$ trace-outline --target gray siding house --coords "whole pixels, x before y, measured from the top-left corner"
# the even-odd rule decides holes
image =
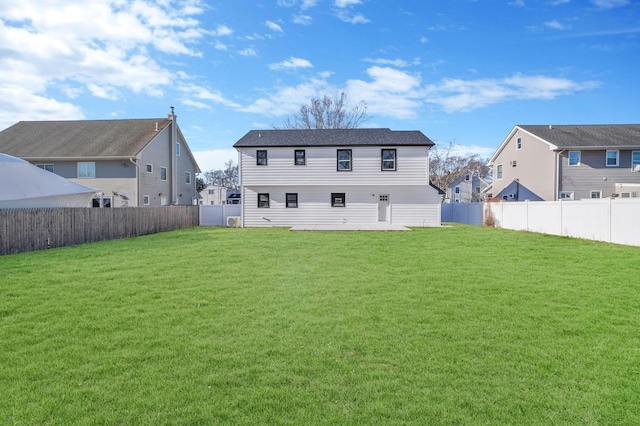
[[[195,177],[200,170],[177,124],[173,108],[167,118],[149,119],[59,121],[22,121],[0,132],[0,152],[23,159],[37,166],[80,184],[101,190],[102,195],[94,199],[94,206],[122,207],[131,206],[192,205],[198,197],[195,186]]]
[[[380,222],[408,226],[440,226],[440,197],[438,191],[429,184],[429,150],[435,144],[419,131],[397,131],[381,128],[368,129],[252,130],[241,138],[234,146],[239,152],[239,169],[242,197],[242,226],[277,226],[355,224],[375,224]]]
[[[574,199],[620,197],[624,198],[640,196],[640,125],[518,125],[514,127],[488,163],[493,169],[493,193],[496,197],[509,201],[550,201],[562,199]]]
[[[489,185],[486,181],[478,176],[475,176],[471,173],[464,173],[462,176],[455,180],[448,186],[444,202],[451,203],[467,203],[484,201],[485,197],[485,191]]]

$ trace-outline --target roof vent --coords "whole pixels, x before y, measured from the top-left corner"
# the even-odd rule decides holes
[[[158,126],[158,122],[156,120],[155,127],[155,131],[158,132],[159,130]]]
[[[552,125],[549,125],[549,130],[552,130]]]

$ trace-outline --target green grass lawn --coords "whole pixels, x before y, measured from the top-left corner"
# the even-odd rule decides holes
[[[574,424],[579,425],[640,424],[640,248],[489,228],[455,226],[417,229],[412,232],[291,232],[285,229],[196,228],[128,239],[0,257],[0,425],[40,425],[321,424]]]

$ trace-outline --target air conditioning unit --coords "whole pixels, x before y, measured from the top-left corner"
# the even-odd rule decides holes
[[[513,167],[516,167],[517,163],[514,159],[513,161],[510,161],[510,165]]]
[[[228,227],[232,227],[237,228],[241,227],[241,217],[239,216],[229,216],[226,218],[227,226]]]
[[[636,172],[640,172],[640,165],[637,165],[633,166],[633,171]]]

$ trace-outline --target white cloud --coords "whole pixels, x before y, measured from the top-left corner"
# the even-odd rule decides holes
[[[545,27],[550,28],[556,30],[565,30],[569,28],[568,26],[564,25],[559,22],[555,20],[551,21],[549,21],[544,23]]]
[[[351,99],[363,100],[367,103],[369,114],[405,119],[415,118],[421,104],[420,99],[422,95],[420,87],[421,83],[419,76],[411,74],[391,68],[374,66],[368,69],[367,73],[372,81],[354,80],[347,81],[347,91]]]
[[[128,91],[156,96],[162,95],[164,87],[169,85],[176,75],[158,62],[159,52],[171,55],[201,56],[193,47],[207,33],[194,17],[203,12],[200,0],[191,0],[176,4],[160,0],[118,0],[111,2],[68,0],[61,2],[23,0],[19,2],[3,2],[0,12],[0,37],[4,54],[0,55],[0,92],[5,100],[5,113],[22,121],[47,117],[54,119],[77,119],[84,114],[70,103],[53,99],[48,94],[56,91],[73,99],[81,93],[88,93],[96,97],[113,100],[120,99]],[[7,106],[7,94],[20,93],[20,105]],[[220,35],[228,34],[228,27],[220,26],[217,31]]]
[[[354,14],[341,10],[337,12],[337,17],[341,20],[348,23],[357,24],[362,24],[372,22],[359,13]]]
[[[313,19],[311,16],[305,15],[294,15],[292,19],[292,22],[302,25],[309,25],[312,23]]]
[[[218,91],[213,92],[206,88],[193,84],[185,84],[178,87],[178,89],[188,97],[182,103],[191,102],[190,106],[197,106],[196,102],[203,101],[208,101],[230,107],[239,109],[240,105],[227,99]]]
[[[423,36],[419,40],[421,44],[425,44],[429,42],[429,39],[428,38]]]
[[[335,6],[340,8],[344,8],[350,6],[352,6],[357,4],[361,4],[363,2],[360,0],[335,0]]]
[[[257,56],[257,51],[253,48],[246,48],[239,51],[238,52],[241,56],[250,57]]]
[[[302,0],[301,6],[300,6],[302,10],[304,10],[308,9],[317,5],[318,0]]]
[[[233,32],[230,28],[225,25],[219,25],[214,32],[214,35],[219,36],[228,36],[232,34]]]
[[[270,21],[265,21],[265,25],[271,30],[275,32],[283,32],[282,28],[277,23]]]
[[[426,102],[438,105],[448,112],[464,112],[485,107],[497,103],[515,100],[550,99],[597,87],[599,83],[594,81],[579,83],[566,79],[542,76],[524,76],[519,73],[511,77],[502,79],[484,79],[476,80],[444,79],[438,84],[429,85],[426,89]]]
[[[409,65],[407,61],[400,59],[394,59],[394,60],[378,58],[377,59],[367,58],[366,58],[362,61],[373,63],[379,65],[387,65],[396,67],[400,68],[405,67]]]
[[[236,164],[238,163],[238,154],[235,148],[230,148],[226,149],[219,149],[196,151],[192,152],[203,174],[208,171],[225,169],[225,163],[231,160]]]
[[[629,0],[592,0],[592,3],[596,5],[598,7],[605,9],[626,6],[629,2]]]
[[[304,68],[311,68],[314,66],[308,60],[294,57],[292,57],[287,60],[278,63],[270,64],[269,68],[273,70],[293,69]]]

